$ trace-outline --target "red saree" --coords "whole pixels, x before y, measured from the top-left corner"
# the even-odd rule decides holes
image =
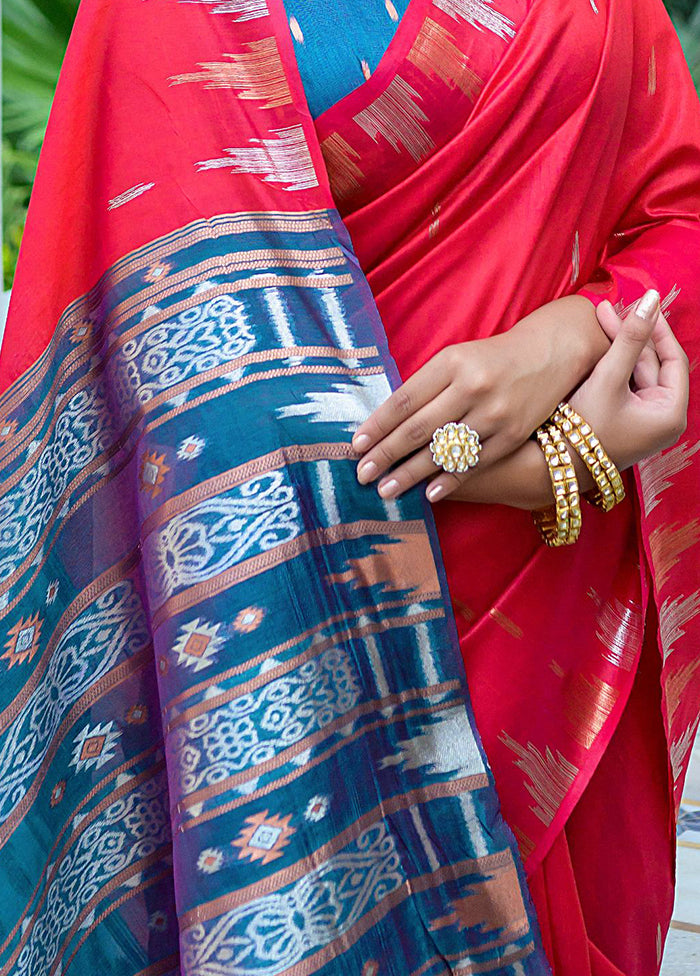
[[[481,7],[480,33],[458,17],[459,4],[410,7],[376,75],[318,119],[317,126],[334,190],[387,329],[391,350],[406,377],[446,344],[495,334],[546,302],[573,291],[626,308],[653,284],[692,362],[698,359],[697,309],[700,297],[700,109],[673,27],[660,3],[563,4],[554,12],[544,3],[501,2],[491,19]],[[558,553],[543,551],[527,514],[498,507],[438,503],[435,513],[477,720],[494,771],[505,816],[518,836],[551,958],[560,974],[645,974],[656,970],[672,907],[674,830],[668,790],[678,806],[688,754],[698,723],[698,472],[693,458],[700,447],[697,391],[693,383],[689,428],[678,446],[639,466],[640,502],[628,475],[628,501],[609,518],[586,511],[586,528],[577,547]],[[638,885],[615,886],[641,848],[647,865],[644,907],[639,907]],[[620,934],[619,916],[629,919],[630,939]],[[642,830],[638,810],[655,810]],[[662,668],[654,662],[658,628]],[[601,835],[618,839],[607,851]],[[657,701],[659,670],[663,697]]]
[[[337,205],[373,294],[399,371],[405,377],[445,344],[495,334],[543,304],[573,291],[628,307],[653,285],[692,363],[700,357],[697,311],[700,295],[700,109],[673,29],[658,0],[566,0],[562,3],[472,0],[413,0],[377,73],[313,124],[306,109],[282,4],[270,2],[271,31],[285,69],[282,75],[269,68],[270,49],[252,48],[246,31],[269,12],[262,0],[236,0],[197,10],[210,16],[206,42],[187,51],[174,42],[165,4],[152,2],[150,47],[124,43],[116,53],[107,43],[116,7],[80,31],[57,98],[54,120],[30,216],[0,368],[3,389],[37,362],[62,311],[126,252],[204,215],[219,213],[244,179],[247,210],[264,209],[272,179],[308,208]],[[657,970],[672,903],[673,803],[678,804],[700,709],[699,473],[700,417],[697,384],[691,381],[690,424],[680,443],[627,475],[628,501],[607,515],[587,510],[581,539],[569,552],[543,548],[527,513],[496,507],[441,503],[435,515],[475,715],[505,816],[518,839],[548,952],[557,976],[644,976]],[[276,141],[255,117],[257,137],[243,147],[227,134],[232,98],[237,112],[254,117],[249,100],[263,99],[268,110],[291,104],[301,120],[319,187],[280,162]],[[156,102],[173,115],[172,130],[149,137],[148,113]],[[639,842],[645,846],[648,896],[640,906],[640,882],[629,863]],[[136,215],[154,188],[168,186],[167,203],[148,210],[148,238]],[[210,115],[205,126],[198,115],[203,91]]]

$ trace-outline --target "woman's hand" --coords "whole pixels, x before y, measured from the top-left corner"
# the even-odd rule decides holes
[[[652,306],[646,319],[632,312],[622,321],[607,301],[597,307],[600,324],[613,343],[589,377],[568,401],[592,426],[608,454],[621,470],[675,443],[685,430],[688,401],[688,359],[659,309],[657,292],[648,292]],[[552,505],[551,482],[538,445],[530,441],[508,457],[482,471],[477,466],[452,497],[464,501],[499,503],[532,510]],[[575,452],[571,452],[582,491],[592,487],[592,479],[583,462]],[[640,301],[638,311],[645,311]]]
[[[414,374],[356,431],[352,446],[363,456],[358,466],[358,478],[363,485],[381,478],[378,489],[384,498],[395,497],[437,472],[428,446],[436,429],[449,421],[465,421],[479,433],[483,447],[478,464],[481,471],[515,451],[550,414],[558,402],[587,375],[610,345],[596,318],[594,305],[587,299],[576,295],[554,301],[527,316],[505,334],[446,347]],[[441,474],[431,483],[432,500],[449,495],[466,479],[473,477],[471,472],[465,475]],[[380,478],[397,463],[389,476]]]

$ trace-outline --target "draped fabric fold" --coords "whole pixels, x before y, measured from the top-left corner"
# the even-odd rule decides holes
[[[439,503],[435,515],[478,725],[494,772],[504,814],[517,835],[529,874],[539,867],[586,788],[624,712],[638,666],[651,598],[658,608],[664,719],[669,748],[668,780],[678,805],[698,720],[700,685],[697,649],[700,638],[700,523],[697,516],[700,413],[695,365],[700,359],[700,107],[674,28],[659,0],[594,3],[503,0],[496,5],[501,21],[488,20],[483,5],[470,6],[472,21],[457,18],[461,4],[446,1],[416,11],[416,41],[397,45],[391,70],[415,93],[409,129],[407,101],[391,109],[383,76],[355,91],[319,117],[317,127],[338,205],[375,298],[400,374],[406,378],[447,344],[496,335],[545,303],[574,292],[628,310],[650,286],[660,290],[663,307],[692,364],[688,427],[677,445],[624,474],[629,499],[607,516],[586,508],[581,540],[567,551],[545,552],[526,513],[498,506]],[[385,132],[396,132],[395,142],[370,136],[357,123],[382,109]],[[444,51],[447,31],[465,60],[438,58],[429,38],[438,36]],[[409,148],[420,154],[420,165],[408,166]]]
[[[698,400],[694,373],[689,426],[678,445],[626,477],[630,500],[608,515],[588,510],[581,540],[571,551],[548,551],[539,541],[528,514],[496,506],[438,505],[433,516],[418,490],[389,503],[355,481],[351,432],[404,377],[447,343],[497,334],[545,302],[575,291],[627,307],[653,284],[692,362],[699,358],[697,313],[700,296],[700,111],[672,27],[658,1],[412,0],[385,60],[369,80],[313,123],[303,93],[282,0],[83,1],[62,73],[28,220],[0,364],[0,668],[0,871],[5,891],[0,919],[0,976],[94,972],[234,976],[348,972],[354,976],[439,976],[446,973],[544,974],[549,971],[523,872],[564,876],[567,853],[562,831],[626,715],[654,602],[660,618],[663,710],[676,801],[680,796],[698,713]]]
[[[19,264],[2,361],[0,563],[2,691],[0,701],[0,835],[3,906],[0,915],[0,974],[89,973],[265,976],[322,972],[427,976],[460,971],[532,976],[548,972],[515,841],[500,815],[493,780],[475,729],[434,527],[420,493],[389,506],[356,483],[351,433],[398,381],[374,303],[330,194],[318,144],[295,72],[283,7],[253,0],[224,4],[86,0],[80,9],[52,114]]]

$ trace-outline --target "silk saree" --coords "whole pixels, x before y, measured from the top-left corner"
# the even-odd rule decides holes
[[[0,861],[5,894],[0,927],[0,973],[245,974],[344,972],[366,976],[549,972],[525,875],[542,866],[614,738],[632,690],[650,607],[658,609],[664,721],[677,800],[697,722],[697,409],[679,446],[639,466],[629,508],[591,524],[575,554],[545,551],[521,513],[448,503],[430,511],[419,492],[389,504],[355,482],[351,432],[419,360],[452,340],[499,332],[540,304],[575,290],[629,306],[653,283],[691,360],[698,354],[695,318],[700,280],[698,109],[671,27],[656,4],[538,3],[496,11],[490,3],[413,0],[385,60],[365,86],[313,123],[296,68],[291,33],[280,0],[92,2],[81,5],[52,113],[23,245],[0,365],[2,680],[0,723]],[[422,82],[463,98],[447,129],[417,115]],[[497,40],[477,72],[455,41],[458,27]],[[366,157],[390,145],[393,184],[372,195]],[[397,329],[428,294],[434,317],[419,328]],[[516,576],[499,558],[499,537],[522,560]],[[479,561],[460,559],[478,541]]]

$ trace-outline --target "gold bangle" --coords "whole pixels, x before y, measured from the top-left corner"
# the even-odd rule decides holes
[[[624,485],[619,471],[605,451],[590,425],[567,402],[561,402],[550,419],[558,428],[583,460],[597,485],[582,495],[590,503],[607,512],[624,499],[625,495]]]
[[[552,484],[555,504],[541,511],[532,512],[534,521],[544,541],[548,546],[555,547],[573,544],[579,537],[582,520],[577,476],[563,436],[554,424],[546,423],[536,430],[537,440],[547,463]]]

